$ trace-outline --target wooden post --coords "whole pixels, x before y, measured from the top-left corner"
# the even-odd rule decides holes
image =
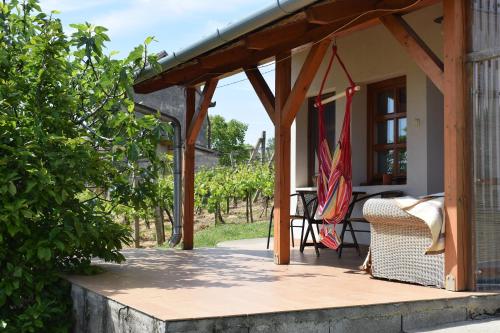
[[[293,88],[290,93],[289,98],[287,99],[282,111],[283,120],[284,124],[291,126],[306,96],[310,86],[314,78],[331,43],[331,39],[327,38],[313,45],[310,50],[295,81]]]
[[[185,141],[184,151],[183,184],[183,250],[189,250],[193,249],[194,228],[194,194],[195,148],[194,142],[190,143],[187,139]],[[193,117],[195,113],[196,101],[196,91],[194,87],[186,87],[186,128],[190,128],[192,125]],[[186,138],[188,134],[186,129]]]
[[[194,227],[194,188],[195,166],[195,145],[198,135],[208,111],[209,106],[218,82],[218,78],[212,78],[205,83],[198,109],[196,109],[196,91],[194,87],[186,87],[186,135],[184,151],[184,155],[183,182],[184,186],[183,195],[183,249],[188,250],[193,249]]]
[[[189,144],[195,144],[201,128],[206,117],[211,103],[211,100],[215,92],[217,86],[218,80],[217,78],[212,78],[206,82],[202,93],[202,97],[199,106],[195,111],[191,118],[190,122],[186,124],[187,131],[186,134],[186,139]]]
[[[291,91],[291,54],[287,52],[276,57],[275,101],[275,116],[274,120],[275,128],[275,180],[274,225],[274,260],[276,264],[288,264],[290,260],[290,230],[289,226],[290,220],[290,136],[290,125],[286,124],[283,114],[285,104]]]
[[[445,261],[446,289],[456,291],[468,289],[469,269],[471,268],[469,231],[470,227],[471,176],[470,153],[471,140],[468,126],[469,120],[469,109],[467,105],[466,73],[465,62],[467,36],[466,31],[466,8],[468,1],[444,0],[443,4],[444,16],[444,116],[444,151],[445,159],[444,174],[446,227],[445,250]]]
[[[275,111],[275,98],[271,90],[262,75],[257,66],[249,68],[245,68],[245,72],[257,95],[269,116],[272,122],[274,123]]]
[[[291,64],[290,53],[280,55],[276,57],[275,120],[275,184],[274,231],[274,250],[275,264],[288,264],[290,260],[290,165],[290,142],[291,138],[290,128],[315,76],[325,54],[331,42],[328,38],[312,46],[291,90]]]
[[[431,80],[440,91],[443,92],[443,83],[444,79],[443,68],[443,63],[439,58],[427,45],[401,16],[395,15],[394,14],[381,17],[380,20],[407,52],[409,55]]]

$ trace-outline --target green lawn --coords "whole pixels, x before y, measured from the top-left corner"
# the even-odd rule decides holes
[[[214,247],[219,243],[224,241],[267,237],[268,229],[268,221],[261,221],[263,222],[245,223],[229,223],[215,226],[211,226],[202,230],[196,231],[194,237],[194,244],[196,248],[205,247]]]

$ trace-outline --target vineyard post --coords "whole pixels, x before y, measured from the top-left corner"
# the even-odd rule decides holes
[[[261,164],[263,165],[265,164],[266,156],[266,131],[264,131],[262,132],[262,136],[261,143],[262,141],[261,148]]]

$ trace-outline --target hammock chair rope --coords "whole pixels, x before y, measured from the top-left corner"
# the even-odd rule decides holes
[[[319,126],[318,137],[318,150],[319,172],[317,183],[318,200],[317,217],[323,220],[323,224],[320,232],[321,242],[328,247],[336,250],[340,246],[340,241],[335,230],[335,225],[341,222],[344,218],[347,212],[352,195],[352,176],[351,153],[350,130],[351,108],[353,96],[356,92],[356,85],[343,62],[338,54],[337,46],[333,44],[332,53],[316,101],[318,112],[318,122]],[[326,82],[335,59],[337,59],[348,79],[350,84],[346,91],[346,103],[344,119],[340,137],[333,155],[331,155],[331,151],[327,140],[324,119],[325,108],[322,102],[322,97]]]

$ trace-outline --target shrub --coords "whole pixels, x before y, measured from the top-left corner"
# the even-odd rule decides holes
[[[0,273],[0,330],[11,332],[65,332],[71,327],[69,287],[60,277],[60,272],[71,270],[91,272],[90,262],[92,257],[100,257],[107,261],[121,262],[124,258],[119,252],[123,243],[129,242],[129,230],[112,219],[112,211],[119,205],[138,207],[157,192],[155,177],[159,172],[160,164],[155,153],[157,142],[167,129],[154,116],[135,118],[133,102],[126,97],[133,82],[133,74],[143,66],[146,53],[146,46],[139,46],[121,61],[103,54],[104,44],[108,39],[105,28],[88,24],[73,25],[75,31],[70,38],[65,35],[59,20],[42,12],[36,0],[27,0],[21,3],[13,0],[0,3]],[[145,159],[151,160],[149,164],[139,163]],[[154,63],[153,57],[147,57],[150,63]]]

